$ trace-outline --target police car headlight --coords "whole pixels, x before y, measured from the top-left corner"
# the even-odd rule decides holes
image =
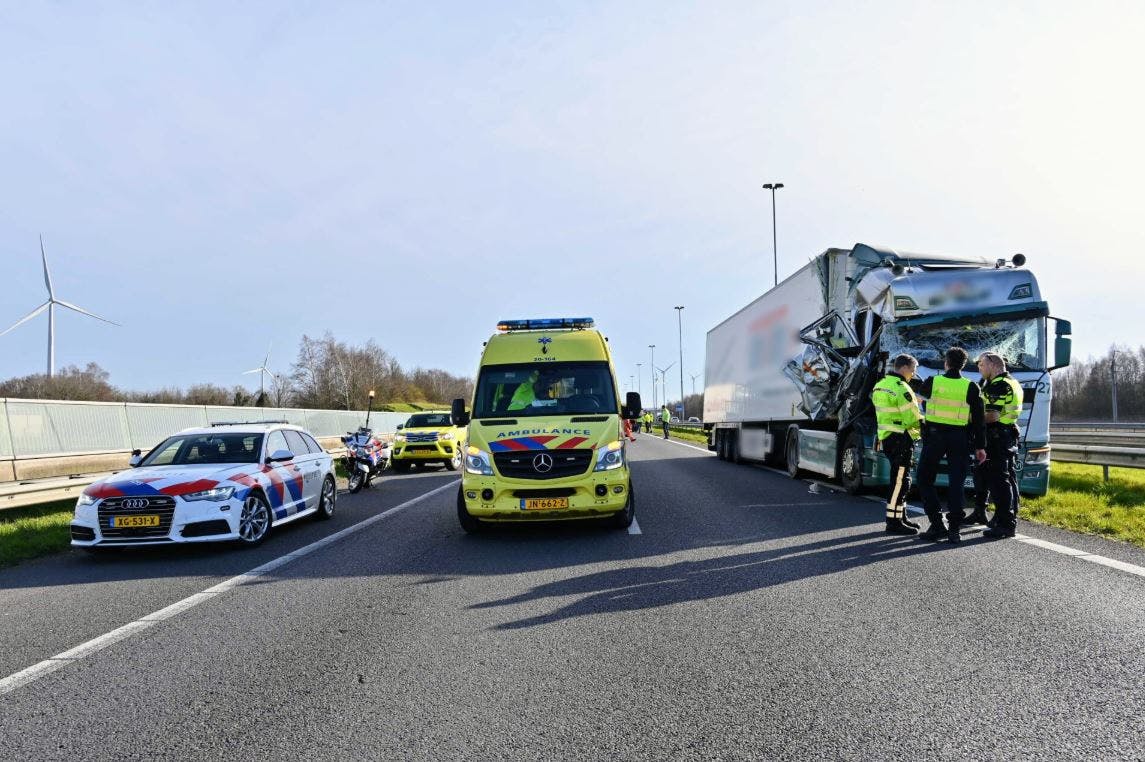
[[[465,468],[467,472],[471,474],[492,476],[493,472],[489,457],[487,453],[475,447],[468,447],[465,459]]]
[[[453,434],[448,432],[439,434],[439,439],[444,441],[451,440],[454,438]]]
[[[211,501],[220,502],[231,498],[236,488],[227,486],[229,487],[220,487],[187,494],[180,496],[187,501]]]
[[[619,468],[624,465],[624,452],[620,441],[614,441],[606,447],[601,449],[598,453],[594,471],[605,471]]]
[[[76,506],[77,508],[92,505],[96,503],[96,499],[85,493],[81,493],[77,499]]]
[[[1026,465],[1046,465],[1050,460],[1050,447],[1029,450],[1026,454],[1025,461]]]

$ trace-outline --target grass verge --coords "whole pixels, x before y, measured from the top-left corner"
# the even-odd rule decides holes
[[[670,426],[669,431],[671,437],[687,442],[706,445],[708,440],[705,432],[701,429],[680,427],[680,428]]]
[[[73,498],[35,506],[0,510],[0,567],[9,566],[21,561],[61,551],[67,548],[70,542],[69,524],[72,518],[75,502]]]
[[[1053,463],[1048,495],[1038,498],[1023,498],[1021,502],[1021,517],[1039,523],[1128,542],[1145,548],[1145,469],[1110,468],[1110,482],[1103,482],[1102,467],[1083,464]]]

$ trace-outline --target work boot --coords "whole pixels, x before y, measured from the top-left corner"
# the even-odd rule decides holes
[[[1017,532],[1013,529],[1006,529],[999,527],[992,527],[982,531],[982,536],[991,539],[996,539],[1013,538]]]
[[[918,535],[919,539],[933,542],[937,542],[947,535],[947,530],[941,521],[937,522],[932,521],[926,531]]]
[[[887,534],[898,535],[913,535],[917,534],[917,528],[907,526],[903,520],[897,519],[887,519],[885,531]]]
[[[906,526],[917,530],[921,529],[921,525],[915,522],[910,519],[908,514],[904,511],[903,515],[901,519],[902,523]]]
[[[947,533],[948,542],[952,544],[959,544],[962,540],[959,527],[951,527]]]
[[[987,524],[988,518],[984,508],[976,507],[969,516],[965,517],[961,523],[964,525]]]

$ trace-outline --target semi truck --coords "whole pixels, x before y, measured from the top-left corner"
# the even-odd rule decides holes
[[[794,478],[806,472],[838,480],[851,493],[888,484],[890,464],[877,448],[876,425],[869,392],[896,355],[907,353],[919,359],[919,379],[943,372],[943,356],[950,346],[962,346],[972,359],[963,374],[977,382],[976,358],[985,350],[999,353],[1025,392],[1020,420],[1019,487],[1024,495],[1043,495],[1047,490],[1050,466],[1051,370],[1067,366],[1071,357],[1070,321],[1053,317],[1023,254],[1000,258],[913,253],[859,243],[848,249],[832,248],[812,258],[808,264],[710,330],[706,342],[704,421],[709,447],[723,460],[761,462],[786,469]],[[945,462],[940,468],[938,484],[946,486]]]

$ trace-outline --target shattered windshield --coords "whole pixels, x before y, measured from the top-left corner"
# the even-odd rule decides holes
[[[882,339],[882,348],[891,357],[904,353],[914,355],[923,366],[936,369],[944,368],[944,354],[951,346],[959,346],[966,350],[970,359],[966,369],[975,370],[977,357],[983,352],[990,351],[1000,354],[1005,360],[1009,370],[1045,370],[1044,331],[1044,317],[1003,321],[915,326],[886,325]]]

